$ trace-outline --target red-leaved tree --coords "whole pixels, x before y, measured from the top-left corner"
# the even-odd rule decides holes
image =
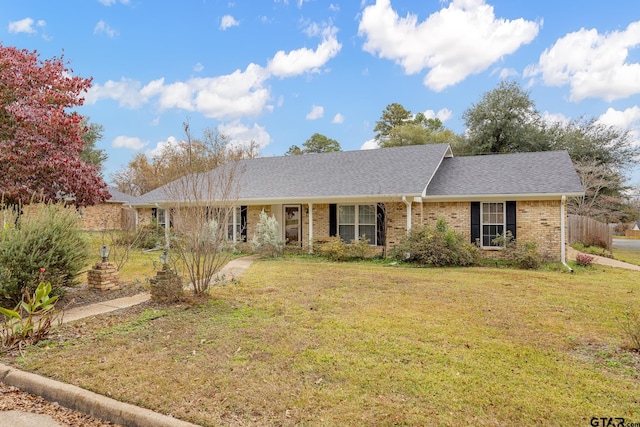
[[[84,103],[81,94],[90,88],[92,79],[71,76],[72,71],[66,67],[62,57],[41,61],[37,53],[0,45],[0,196],[4,204],[28,203],[34,200],[41,201],[58,200],[62,198],[72,198],[78,206],[92,205],[110,197],[105,184],[98,170],[80,159],[83,143],[82,136],[86,129],[80,114],[69,110]]]

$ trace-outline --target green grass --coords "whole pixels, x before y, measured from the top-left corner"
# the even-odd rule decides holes
[[[619,249],[613,248],[613,254],[615,259],[637,265],[640,265],[640,251],[629,250]]]
[[[640,279],[636,272],[597,266],[579,269],[574,273],[551,271],[525,271],[502,268],[405,268],[362,263],[331,263],[305,258],[258,261],[237,283],[213,289],[212,299],[197,305],[150,307],[130,315],[112,314],[65,326],[49,345],[29,349],[24,357],[11,361],[23,368],[205,426],[226,425],[588,425],[592,416],[637,417],[640,400],[640,356],[630,350],[614,319],[627,308],[640,306]]]

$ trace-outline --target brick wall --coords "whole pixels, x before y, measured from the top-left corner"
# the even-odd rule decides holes
[[[541,253],[553,259],[560,259],[561,250],[560,229],[560,200],[551,201],[518,201],[516,205],[517,227],[517,235],[518,239],[536,242]],[[470,240],[470,202],[436,202],[422,204],[422,211],[419,203],[412,203],[412,223],[414,227],[423,224],[434,226],[438,218],[444,218],[449,226],[455,230],[463,233]],[[406,207],[404,203],[386,203],[387,221],[387,249],[392,248],[406,233]],[[482,251],[484,257],[500,259],[503,255],[501,250],[487,249]]]
[[[79,223],[79,227],[84,230],[123,229],[125,224],[123,222],[126,213],[126,209],[121,203],[103,203],[82,208],[82,214]]]
[[[555,200],[551,201],[521,201],[517,202],[517,238],[528,241],[535,241],[538,245],[539,250],[545,255],[555,259],[560,259],[561,247],[561,220],[560,216],[561,206],[561,200]],[[566,209],[565,211],[565,225],[566,223]]]

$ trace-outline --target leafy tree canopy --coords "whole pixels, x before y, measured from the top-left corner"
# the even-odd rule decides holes
[[[0,184],[3,202],[9,204],[28,203],[34,199],[43,200],[57,200],[61,198],[72,197],[79,206],[95,204],[110,197],[105,184],[97,168],[80,157],[84,147],[83,135],[86,129],[79,114],[68,110],[83,104],[82,93],[87,91],[91,84],[91,78],[73,77],[62,57],[40,60],[38,53],[0,45]]]
[[[462,114],[467,130],[467,138],[471,153],[475,154],[486,153],[540,151],[549,150],[549,143],[543,131],[543,124],[542,119],[528,93],[521,88],[517,82],[505,80],[501,82],[497,88],[484,94],[479,102],[473,105]]]
[[[84,117],[82,121],[82,125],[85,129],[82,138],[84,145],[83,149],[80,153],[80,158],[86,163],[95,166],[100,171],[102,171],[103,164],[107,159],[108,157],[104,150],[96,148],[96,143],[102,139],[104,130],[103,126],[98,124],[93,123],[89,124],[88,122],[88,118]]]
[[[313,153],[322,153],[327,152],[342,151],[339,142],[324,135],[315,132],[309,139],[302,144],[304,148],[301,148],[296,145],[292,145],[284,155],[295,155]]]
[[[441,120],[437,118],[428,118],[422,113],[418,113],[414,116],[410,111],[405,109],[402,105],[395,103],[388,105],[382,114],[374,129],[377,133],[375,138],[381,148],[410,145],[419,145],[437,143],[444,143],[451,142],[456,139],[456,135],[451,131],[445,128]]]

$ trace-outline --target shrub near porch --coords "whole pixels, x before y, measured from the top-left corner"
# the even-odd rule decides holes
[[[80,339],[63,340],[76,334],[73,324],[62,328],[60,341],[29,351],[25,357],[14,361],[24,368],[206,426],[229,425],[588,425],[592,416],[626,417],[628,421],[638,420],[640,361],[637,354],[622,350],[626,344],[614,318],[630,305],[640,306],[640,281],[636,272],[598,267],[568,273],[486,268],[395,268],[365,263],[331,263],[301,258],[257,261],[237,283],[213,289],[213,299],[198,306],[153,306],[129,317],[122,314],[87,320]]]

